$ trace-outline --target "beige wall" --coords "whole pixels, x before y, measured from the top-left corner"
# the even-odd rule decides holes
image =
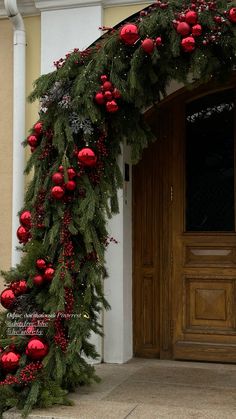
[[[104,26],[114,26],[131,15],[141,10],[151,4],[152,3],[145,3],[136,5],[128,6],[121,6],[111,7],[104,9],[104,14],[103,18]]]

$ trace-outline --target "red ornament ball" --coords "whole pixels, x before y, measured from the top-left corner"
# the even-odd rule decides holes
[[[141,47],[144,51],[144,52],[148,54],[152,54],[152,53],[154,49],[154,43],[153,39],[148,38],[144,40],[143,39],[141,46]]]
[[[192,11],[188,11],[185,15],[185,20],[188,24],[193,25],[195,25],[196,24],[198,19],[198,15],[196,11],[190,10]]]
[[[106,103],[106,110],[111,113],[113,113],[117,111],[118,111],[119,108],[116,102],[116,101],[113,100]]]
[[[74,168],[70,167],[72,168],[68,168],[67,171],[68,176],[69,180],[71,180],[75,178],[76,176],[76,170],[75,172]]]
[[[85,166],[91,167],[95,166],[97,161],[97,157],[94,152],[93,150],[88,147],[84,148],[78,152],[78,157],[79,163],[83,164]]]
[[[162,46],[162,39],[160,36],[156,38],[155,43],[156,41],[156,46]]]
[[[55,186],[51,189],[51,193],[53,197],[54,198],[58,200],[62,199],[62,196],[63,198],[65,191],[64,193],[64,189],[60,186]]]
[[[95,99],[96,103],[100,105],[104,104],[104,97],[103,93],[100,92],[95,95]]]
[[[189,34],[191,29],[190,30],[190,25],[186,22],[179,22],[176,28],[177,31],[180,35],[185,36]]]
[[[64,168],[61,164],[58,169],[59,172],[64,173]]]
[[[24,211],[23,211],[20,216],[20,221],[23,226],[26,227],[30,228],[31,226],[31,215],[30,211],[26,211],[28,210]]]
[[[1,365],[2,367],[5,371],[6,372],[14,371],[19,365],[20,357],[20,355],[12,351],[8,352],[6,352],[2,354],[1,359]]]
[[[113,96],[111,92],[109,91],[105,91],[104,96],[105,100],[109,101],[110,100],[111,100]]]
[[[114,88],[113,93],[113,97],[116,98],[116,99],[121,98],[121,92],[116,88]]]
[[[16,296],[25,294],[26,293],[28,288],[27,286],[27,282],[25,280],[21,280],[19,281],[18,281],[11,283],[10,287],[12,291],[13,291]]]
[[[19,242],[25,244],[27,243],[30,237],[31,236],[29,231],[26,227],[22,226],[19,226],[17,230],[17,234],[16,232]]]
[[[52,182],[56,185],[61,185],[64,181],[64,177],[62,173],[58,172],[57,172],[53,174],[52,177]]]
[[[44,358],[47,355],[48,351],[48,345],[46,344],[40,339],[36,337],[34,338],[33,338],[28,342],[26,350],[26,355],[30,358],[34,360],[40,360]]]
[[[106,80],[107,81],[108,78],[107,75],[101,75],[100,80],[101,78],[101,80],[103,84]]]
[[[31,135],[27,137],[27,140],[28,144],[32,147],[36,147],[38,144],[38,137],[34,135]]]
[[[74,191],[76,188],[76,184],[74,180],[69,180],[69,181],[65,183],[65,188],[70,191]]]
[[[113,86],[111,82],[109,81],[105,81],[103,85],[104,86],[102,86],[104,91],[108,91],[112,90]]]
[[[47,266],[46,263],[46,261],[44,259],[40,258],[41,259],[37,259],[36,262],[36,267],[40,270],[45,270]]]
[[[42,122],[40,121],[39,121],[36,123],[35,124],[33,128],[35,133],[38,135],[42,134],[43,126]]]
[[[9,309],[15,301],[15,297],[16,298],[14,293],[9,287],[2,292],[0,296],[0,300],[1,304],[4,308]]]
[[[195,40],[192,36],[188,36],[190,37],[183,38],[181,42],[182,50],[183,48],[184,52],[192,52],[195,48]]]
[[[197,24],[193,26],[192,29],[192,35],[196,37],[200,36],[202,33],[202,26],[199,24]]]
[[[35,275],[33,278],[33,284],[37,286],[41,286],[43,284],[44,280],[43,276],[41,275]]]
[[[229,20],[233,23],[236,23],[236,7],[234,7],[230,9],[228,15]]]
[[[45,270],[44,275],[44,279],[47,279],[45,280],[51,281],[53,278],[55,271],[53,268],[49,267]]]
[[[120,38],[125,44],[130,45],[134,45],[135,43],[139,38],[138,27],[134,24],[125,24],[120,30],[119,34]]]

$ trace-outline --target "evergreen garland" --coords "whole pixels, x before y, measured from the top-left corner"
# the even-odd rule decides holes
[[[229,1],[182,1],[176,0],[167,3],[159,1],[128,20],[137,27],[137,38],[133,43],[122,37],[120,30],[125,27],[107,28],[107,33],[85,51],[75,50],[55,63],[56,71],[42,76],[36,82],[30,100],[40,99],[40,122],[35,124],[24,145],[31,144],[32,154],[26,166],[25,174],[34,169],[34,175],[26,193],[24,207],[20,213],[21,225],[18,235],[22,242],[23,257],[19,266],[3,273],[8,289],[14,293],[5,300],[2,293],[1,302],[9,309],[1,314],[0,329],[1,334],[0,401],[1,413],[13,405],[22,410],[25,417],[34,406],[47,407],[56,403],[69,404],[66,393],[75,389],[78,385],[97,380],[93,367],[86,362],[86,357],[97,358],[96,349],[89,343],[90,331],[102,334],[99,316],[101,309],[110,307],[103,296],[103,281],[106,276],[104,254],[110,240],[106,228],[107,219],[118,212],[117,189],[122,187],[122,176],[117,163],[121,141],[131,146],[133,162],[137,162],[144,148],[154,139],[142,116],[144,109],[160,101],[165,95],[169,82],[173,79],[186,85],[196,86],[214,79],[225,80],[233,71],[236,61],[236,10]],[[187,51],[182,40],[192,36],[194,22],[190,25],[191,33],[184,35],[179,34],[178,23],[186,21],[187,11],[197,12],[198,34],[188,43]],[[30,356],[29,344],[37,335],[44,346],[44,355]],[[10,319],[28,315],[32,325],[16,325],[13,336],[9,333]],[[111,96],[109,100],[109,89],[104,88],[106,82],[110,83]],[[3,354],[14,357],[9,361],[4,361]],[[44,328],[37,318],[43,314]],[[149,38],[147,50],[144,41]]]

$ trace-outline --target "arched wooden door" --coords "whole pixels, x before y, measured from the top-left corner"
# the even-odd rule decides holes
[[[169,101],[165,102],[148,116],[151,124],[156,129],[157,141],[146,150],[140,163],[133,168],[133,281],[134,355],[138,356],[225,362],[236,362],[236,260],[235,161],[236,139],[235,106],[236,91],[233,83],[228,88],[215,91],[187,93],[183,92]]]

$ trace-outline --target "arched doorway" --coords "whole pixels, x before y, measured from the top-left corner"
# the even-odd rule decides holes
[[[156,133],[157,141],[143,153],[143,158],[133,170],[133,282],[134,354],[138,356],[225,362],[236,362],[236,260],[235,159],[236,124],[235,111],[236,94],[235,81],[225,86],[199,89],[191,92],[182,90],[150,111],[147,117]]]

